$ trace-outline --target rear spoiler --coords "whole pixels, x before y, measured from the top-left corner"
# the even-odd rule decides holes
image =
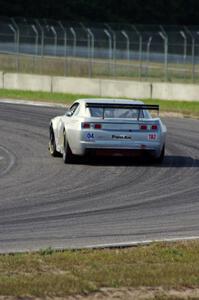
[[[101,108],[105,109],[106,108],[122,108],[133,109],[137,109],[139,110],[138,117],[138,121],[140,117],[140,111],[143,110],[157,110],[159,114],[159,105],[155,105],[139,104],[127,104],[107,103],[86,103],[86,107]],[[104,110],[103,112],[103,119],[104,117]]]

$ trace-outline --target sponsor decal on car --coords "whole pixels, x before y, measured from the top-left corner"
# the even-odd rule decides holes
[[[131,136],[123,135],[112,135],[112,139],[131,139]]]

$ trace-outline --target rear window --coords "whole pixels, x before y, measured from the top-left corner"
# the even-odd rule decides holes
[[[103,110],[104,112],[104,118],[122,118],[133,119],[137,119],[138,117],[139,111],[138,109],[114,108],[99,108],[91,107],[89,108],[90,112],[90,115],[93,117],[98,117],[102,118],[103,116]],[[140,118],[144,118],[144,114],[143,110],[140,110]]]

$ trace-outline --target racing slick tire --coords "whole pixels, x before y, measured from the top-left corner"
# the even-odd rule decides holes
[[[161,164],[163,162],[165,154],[165,145],[163,145],[163,147],[161,151],[160,156],[156,157],[155,156],[154,162],[158,164]]]
[[[49,151],[51,155],[51,156],[55,157],[59,156],[59,154],[56,149],[56,145],[55,140],[53,128],[51,123],[49,130]]]
[[[65,132],[64,131],[64,135],[63,139],[64,143],[63,148],[63,160],[65,164],[73,162],[74,158],[74,154],[73,156],[71,149],[67,140]]]

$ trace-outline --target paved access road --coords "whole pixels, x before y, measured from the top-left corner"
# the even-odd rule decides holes
[[[0,252],[13,251],[33,250],[49,247],[80,247],[113,243],[124,243],[147,240],[199,236],[199,121],[188,119],[164,119],[168,129],[168,137],[165,162],[160,166],[154,166],[146,164],[118,159],[102,161],[93,160],[74,164],[64,165],[62,158],[52,158],[47,151],[48,137],[48,124],[51,117],[63,113],[64,109],[8,104],[0,103]]]

